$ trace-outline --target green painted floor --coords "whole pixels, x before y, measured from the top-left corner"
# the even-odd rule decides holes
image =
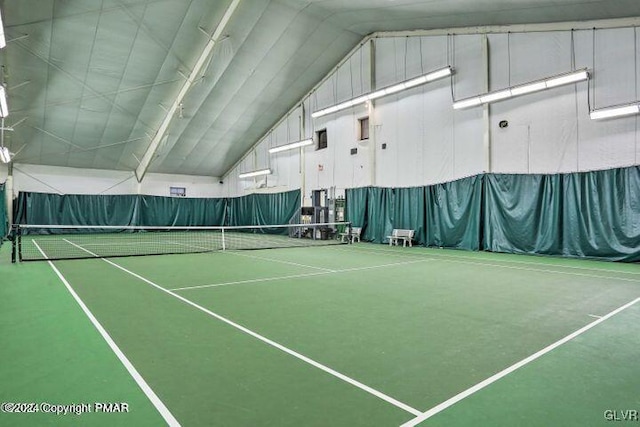
[[[54,264],[172,414],[183,426],[398,426],[467,389],[640,296],[640,265],[420,248],[405,248],[361,243],[356,245],[112,259],[128,273],[102,260],[58,261]],[[6,244],[0,252],[0,319],[3,337],[0,401],[14,402],[49,402],[63,404],[94,402],[128,402],[129,413],[66,415],[0,413],[0,425],[160,425],[163,420],[46,262],[11,265]],[[640,306],[639,302],[542,357],[437,414],[419,425],[608,425],[605,414],[621,416],[621,410],[640,410]],[[313,365],[319,363],[374,391],[368,392]],[[302,356],[304,361],[251,335],[257,334]]]

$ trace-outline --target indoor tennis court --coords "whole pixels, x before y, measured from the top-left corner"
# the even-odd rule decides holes
[[[342,427],[627,426],[640,423],[640,24],[640,0],[0,0],[0,426]]]
[[[161,410],[153,406],[79,310],[72,298],[82,301],[176,421],[184,425],[408,425],[432,409],[426,425],[514,424],[593,425],[601,421],[604,410],[636,404],[638,387],[635,377],[638,336],[640,274],[635,265],[456,251],[356,243],[348,245],[54,262],[55,272],[45,263],[23,263],[20,279],[10,284],[11,299],[46,313],[28,319],[10,311],[3,314],[8,343],[23,342],[25,353],[22,357],[54,367],[52,381],[68,384],[62,391],[48,382],[22,393],[22,398],[63,402],[86,401],[86,396],[129,403],[129,414],[83,414],[83,422],[112,425],[115,420],[137,425],[162,424]],[[33,288],[44,284],[48,288],[42,300],[31,301]],[[24,419],[24,426],[49,420],[48,415],[36,414]],[[51,354],[40,352],[53,341],[67,351]],[[447,408],[437,408],[471,389],[469,396]],[[46,312],[67,311],[48,325]],[[472,388],[493,377],[493,381],[476,391]],[[577,331],[581,332],[568,342],[561,341]],[[73,297],[58,284],[62,279]],[[21,372],[23,376],[37,376],[37,372]],[[542,351],[538,359],[525,360]]]

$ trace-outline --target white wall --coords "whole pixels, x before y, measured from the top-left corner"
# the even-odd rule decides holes
[[[165,196],[170,196],[170,186],[186,188],[187,197],[222,197],[222,187],[218,178],[181,175],[153,174],[147,174],[141,184],[138,183],[133,172],[90,169],[81,169],[38,165],[16,164],[13,169],[14,183],[14,195],[21,191],[67,194],[143,194]]]
[[[239,171],[268,166],[275,172],[268,180],[274,187],[283,190],[301,187],[304,180],[304,193],[307,197],[312,189],[336,187],[339,195],[344,188],[372,185],[392,187],[418,186],[448,181],[483,172],[510,173],[557,173],[603,169],[640,164],[639,115],[596,122],[588,118],[591,109],[638,101],[640,97],[636,45],[640,45],[633,28],[612,29],[456,35],[439,35],[375,38],[375,70],[376,88],[381,88],[448,65],[456,69],[453,77],[376,100],[373,106],[360,106],[315,119],[310,113],[371,91],[370,44],[366,43],[304,100],[304,113],[299,108],[282,123],[298,122],[302,115],[306,124],[300,133],[305,137],[313,136],[317,130],[327,128],[329,143],[328,149],[304,148],[304,161],[298,150],[269,157],[267,147],[300,139],[298,135],[282,133],[283,123],[261,141],[242,163],[225,177],[225,195],[238,195],[255,191],[256,183],[235,179]],[[486,120],[481,107],[453,111],[451,102],[478,94],[536,80],[581,68],[589,68],[592,80],[490,104]],[[370,141],[358,141],[358,119],[369,114],[372,124]],[[498,122],[508,120],[508,128],[499,128]],[[357,155],[349,155],[350,148],[358,148]],[[485,36],[488,48],[486,57],[483,52]],[[485,150],[485,134],[489,145]]]
[[[187,197],[214,197],[237,196],[255,192],[272,192],[303,188],[306,198],[313,189],[334,187],[339,195],[347,188],[371,185],[394,187],[418,186],[447,181],[483,172],[510,173],[552,173],[593,170],[634,165],[640,162],[639,116],[600,121],[590,121],[589,110],[639,100],[640,68],[634,46],[640,46],[640,36],[632,28],[487,34],[488,56],[483,55],[484,34],[375,37],[375,86],[371,74],[371,42],[365,43],[249,151],[243,160],[219,182],[221,178],[150,174],[139,185],[131,172],[74,169],[16,164],[14,171],[14,191],[35,191],[68,193],[169,195],[169,186],[187,187]],[[483,93],[486,87],[495,90],[580,68],[589,68],[592,80],[490,104],[486,120],[481,107],[453,111],[452,101]],[[456,70],[453,78],[435,82],[320,118],[311,119],[312,112],[371,91],[373,87],[385,87],[441,67],[451,65]],[[315,136],[319,129],[327,129],[329,142],[327,149],[317,150],[313,146],[271,155],[268,148]],[[371,122],[370,139],[361,142],[358,137],[358,119],[368,115]],[[239,180],[238,173],[269,167],[274,173],[266,177]],[[7,165],[0,165],[0,182],[6,179]],[[508,120],[508,128],[498,128],[500,120]],[[485,134],[489,139],[489,148],[484,150]],[[356,147],[357,154],[349,154]]]

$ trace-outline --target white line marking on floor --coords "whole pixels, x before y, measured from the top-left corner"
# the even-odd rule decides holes
[[[227,282],[212,284],[199,285],[184,287],[169,289],[172,291],[180,291],[224,286],[251,283],[257,283],[270,281],[283,280],[295,278],[301,278],[322,275],[335,274],[374,269],[398,266],[410,264],[421,263],[427,261],[432,261],[432,259],[421,260],[402,262],[378,265],[374,266],[358,267],[340,270],[324,271],[312,273],[306,273],[294,275],[276,277],[251,279],[239,281]]]
[[[276,277],[251,279],[238,281],[218,283],[216,284],[208,284],[191,286],[169,289],[172,291],[179,291],[200,289],[233,285],[242,284],[263,282],[279,280],[283,280],[295,278],[299,278],[319,275],[330,274],[330,272],[317,272],[313,273],[309,273],[293,275]]]
[[[263,257],[253,255],[243,254],[237,252],[227,251],[226,254],[228,254],[250,258],[269,261],[279,263],[298,266],[308,268],[321,270],[329,272],[335,272],[335,270],[321,267],[307,265],[293,262]]]
[[[381,399],[416,416],[420,415],[422,412],[362,383],[343,374],[291,349],[228,319],[189,300],[169,290],[165,289],[151,281],[107,259],[98,256],[66,239],[63,240],[81,249],[95,257],[131,275],[163,292],[164,292],[185,303],[259,340],[290,355],[309,364]]]
[[[599,319],[603,317],[601,316],[600,316],[592,314],[588,314],[588,316],[594,318]]]
[[[69,284],[67,280],[58,269],[48,258],[48,257],[34,239],[33,243],[38,249],[72,296],[109,346],[147,397],[165,420],[169,426],[181,426],[175,418],[168,409],[117,345],[107,332]]]
[[[409,258],[432,256],[436,257],[435,259],[447,262],[455,262],[482,266],[502,268],[549,273],[553,273],[586,277],[630,282],[635,283],[640,283],[640,279],[636,279],[620,277],[616,277],[567,271],[536,268],[521,267],[512,265],[497,264],[475,260],[474,258],[460,256],[446,255],[431,253],[418,254],[416,253],[410,253],[405,256]],[[369,253],[382,252],[391,252],[397,254],[402,252],[392,250],[376,249],[353,249]],[[546,263],[540,264],[515,261],[505,261],[498,262],[526,264],[531,265],[538,265],[553,266],[555,265]],[[573,267],[569,267],[575,269],[592,270],[606,272],[615,274],[623,272],[596,269]],[[567,267],[558,265],[557,268],[565,268]]]
[[[451,398],[425,412],[416,418],[408,422],[401,425],[401,427],[412,427],[420,423],[484,388],[509,374],[526,365],[573,339],[619,313],[639,302],[640,298],[636,299],[616,309],[578,330],[511,366]]]

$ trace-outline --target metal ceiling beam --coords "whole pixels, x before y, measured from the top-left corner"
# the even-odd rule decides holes
[[[443,29],[423,30],[389,31],[374,32],[369,36],[377,38],[421,36],[464,35],[496,34],[503,33],[522,33],[581,30],[621,28],[640,26],[640,17],[630,17],[628,18],[598,19],[586,21],[575,21],[503,25],[456,27]]]
[[[225,13],[196,62],[196,63],[185,83],[174,100],[165,117],[159,127],[135,172],[138,183],[142,181],[155,154],[162,141],[175,114],[187,93],[194,83],[199,80],[200,72],[210,56],[218,40],[221,36],[237,7],[241,0],[232,0]]]

